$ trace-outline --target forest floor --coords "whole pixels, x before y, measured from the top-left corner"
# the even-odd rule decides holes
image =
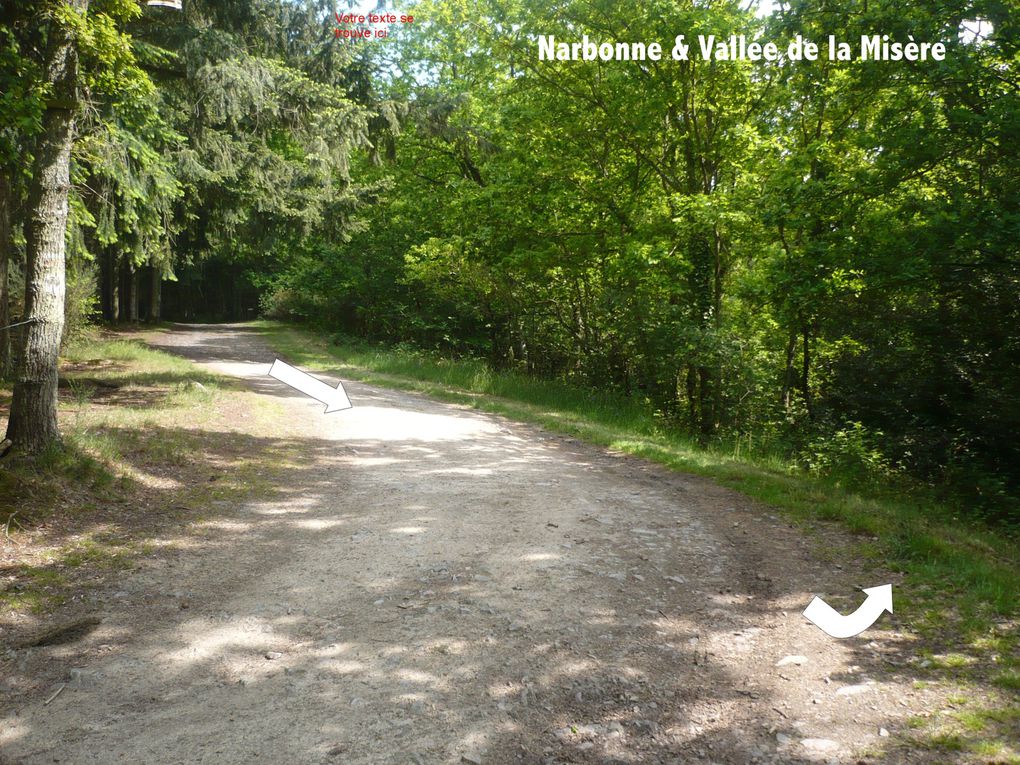
[[[65,417],[84,417],[82,451],[104,443],[126,467],[113,484],[69,482],[50,517],[14,531],[2,548],[7,605],[0,622],[0,762],[417,763],[874,763],[1015,762],[1017,717],[1009,691],[959,673],[976,660],[966,653],[936,653],[900,614],[886,614],[859,638],[834,641],[800,614],[816,593],[846,614],[863,599],[859,588],[899,582],[899,575],[854,555],[853,537],[835,525],[794,526],[774,510],[709,481],[467,407],[357,382],[344,382],[355,408],[333,414],[265,375],[275,354],[258,331],[243,325],[184,325],[144,335],[149,345],[186,358],[125,385],[115,382],[136,363],[79,359],[70,369],[97,384],[91,397],[72,385]],[[28,597],[32,580],[63,596],[53,603]]]

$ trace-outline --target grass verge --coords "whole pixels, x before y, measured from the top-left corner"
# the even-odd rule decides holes
[[[272,416],[259,409],[273,406],[228,378],[216,376],[184,359],[151,348],[137,340],[106,332],[71,344],[61,359],[58,414],[63,442],[35,458],[11,456],[0,462],[0,620],[27,627],[58,606],[80,601],[86,592],[164,546],[166,532],[200,519],[212,503],[267,490],[266,466],[275,460],[267,440],[225,436],[239,420]],[[0,382],[0,430],[4,424],[12,389]]]

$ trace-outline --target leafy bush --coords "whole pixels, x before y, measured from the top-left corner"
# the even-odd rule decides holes
[[[884,434],[880,431],[871,431],[859,422],[852,422],[833,432],[813,439],[800,453],[800,460],[810,473],[825,476],[835,476],[854,481],[871,483],[891,476],[895,471],[893,465],[877,446]]]

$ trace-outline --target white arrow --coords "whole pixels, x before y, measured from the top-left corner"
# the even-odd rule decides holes
[[[296,368],[276,358],[268,373],[272,377],[327,405],[324,413],[328,413],[348,409],[353,407],[343,387],[342,382],[335,388]]]
[[[859,634],[869,627],[886,611],[893,612],[892,585],[888,584],[862,590],[868,596],[863,604],[851,614],[844,616],[838,612],[817,596],[813,599],[803,613],[805,617],[829,635],[836,638],[848,638]]]

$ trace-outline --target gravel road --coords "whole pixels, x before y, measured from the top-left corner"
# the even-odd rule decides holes
[[[896,629],[873,629],[851,640],[831,640],[800,615],[814,594],[860,602],[859,588],[883,584],[852,559],[831,560],[844,539],[830,528],[806,535],[760,505],[706,480],[665,470],[532,427],[420,396],[347,382],[354,409],[333,414],[265,375],[275,354],[244,325],[181,325],[155,338],[154,344],[240,378],[281,407],[280,433],[306,444],[297,480],[280,499],[242,503],[216,515],[219,545],[199,546],[125,574],[120,595],[104,603],[101,627],[79,643],[22,659],[21,669],[66,673],[66,690],[45,705],[49,691],[0,716],[0,760],[19,763],[601,763],[792,763],[923,762],[926,755],[892,743],[908,718],[930,703],[909,677],[910,640]],[[188,608],[163,607],[186,596]]]

